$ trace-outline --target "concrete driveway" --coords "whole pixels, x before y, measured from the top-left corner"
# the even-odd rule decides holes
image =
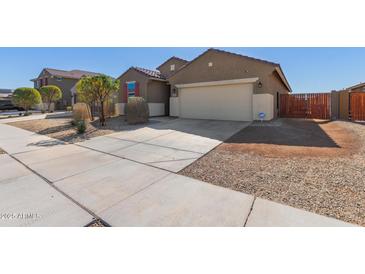
[[[78,143],[78,145],[119,157],[120,157],[169,171],[177,172],[184,168],[214,148],[228,138],[250,124],[246,122],[217,121],[207,120],[177,119],[163,122],[137,128],[91,139],[84,142]]]
[[[1,212],[0,226],[85,226],[92,221],[100,219],[106,224],[113,226],[261,226],[346,226],[346,223],[280,205],[255,198],[249,195],[176,174],[172,171],[179,170],[213,148],[226,138],[247,125],[246,123],[184,120],[179,119],[146,127],[140,127],[100,138],[96,138],[76,145],[63,143],[47,137],[7,125],[0,124],[0,146],[10,155],[1,155],[0,170],[0,204]],[[31,212],[30,218],[19,218],[21,214]]]

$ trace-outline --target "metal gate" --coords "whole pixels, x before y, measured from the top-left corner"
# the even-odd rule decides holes
[[[351,120],[354,121],[365,121],[365,93],[361,92],[351,92],[350,95],[350,112]]]
[[[279,116],[289,118],[303,118],[326,119],[330,119],[331,111],[331,93],[309,93],[305,94],[280,94],[280,109]]]

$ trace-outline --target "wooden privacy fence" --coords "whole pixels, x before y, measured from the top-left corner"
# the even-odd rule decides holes
[[[351,92],[350,95],[350,116],[352,121],[365,121],[365,93],[361,92]]]
[[[327,119],[331,119],[331,93],[307,93],[305,94],[280,94],[280,111],[279,113],[280,117],[293,118],[304,118]]]

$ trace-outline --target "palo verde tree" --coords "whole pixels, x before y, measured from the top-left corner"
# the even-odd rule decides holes
[[[49,113],[50,111],[50,107],[52,103],[54,103],[62,98],[62,92],[60,88],[54,85],[48,85],[46,86],[42,86],[39,90],[40,93],[42,98],[42,101],[47,104],[47,107]]]
[[[26,112],[27,115],[29,110],[29,109],[37,104],[39,104],[42,102],[40,93],[37,89],[33,88],[22,87],[15,90],[12,96],[12,103],[17,106],[22,107]]]
[[[94,88],[97,86],[94,84],[95,80],[90,76],[83,76],[77,84],[76,89],[78,101],[85,103],[89,106],[90,111],[91,115],[91,120],[94,120],[94,117],[92,109],[92,105],[95,103],[96,99]]]
[[[119,80],[116,80],[106,75],[98,75],[94,76],[90,76],[81,78],[77,86],[78,94],[82,100],[86,103],[91,101],[95,102],[99,105],[100,109],[99,114],[99,119],[102,126],[106,125],[105,124],[105,112],[104,108],[106,102],[110,100],[112,95],[119,89]]]

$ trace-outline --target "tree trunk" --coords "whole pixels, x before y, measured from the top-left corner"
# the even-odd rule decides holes
[[[100,122],[102,126],[105,126],[105,122],[104,109],[104,101],[100,101],[100,115],[99,113],[100,117]]]
[[[93,104],[93,102],[89,104],[90,113],[91,117],[91,121],[94,121]]]
[[[49,101],[48,104],[48,112],[52,112],[50,111],[51,105],[51,101]]]

